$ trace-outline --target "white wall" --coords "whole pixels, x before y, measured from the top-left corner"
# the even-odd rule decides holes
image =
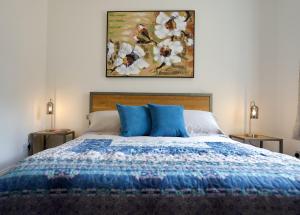
[[[47,12],[47,0],[0,0],[0,120],[0,169],[14,163],[27,155],[27,137],[28,133],[35,131],[44,127],[44,122],[43,118],[45,106],[44,98],[46,82],[46,34],[47,28],[46,24]]]
[[[90,91],[157,92],[179,92],[214,93],[214,111],[222,127],[227,133],[244,132],[247,126],[249,100],[255,99],[260,107],[260,118],[255,125],[258,132],[285,137],[285,152],[292,154],[300,145],[296,142],[290,139],[294,124],[296,111],[299,52],[299,22],[299,0],[187,0],[154,0],[150,1],[130,0],[123,1],[109,0],[0,0],[0,119],[0,169],[24,156],[26,152],[27,134],[45,127],[44,118],[45,98],[56,97],[57,114],[56,123],[58,128],[73,128],[80,135],[88,125],[85,116],[88,112],[88,95]],[[185,9],[196,9],[196,66],[194,79],[163,79],[105,78],[106,10],[118,10]],[[278,150],[269,144],[268,148]]]
[[[214,111],[222,127],[226,133],[240,133],[248,131],[248,112],[250,100],[256,100],[260,108],[260,119],[254,122],[255,132],[285,138],[284,153],[293,154],[296,149],[300,149],[298,142],[291,139],[295,118],[297,103],[297,87],[299,64],[300,24],[300,1],[296,0],[205,0],[193,1],[167,0],[163,1],[157,0],[148,1],[130,0],[123,1],[113,0],[108,1],[100,0],[50,0],[48,10],[48,81],[48,97],[56,97],[57,112],[56,119],[56,127],[66,127],[75,129],[79,135],[87,126],[85,115],[88,111],[88,92],[93,91],[152,92],[193,92],[214,93]],[[196,10],[196,63],[194,79],[121,79],[105,78],[106,10],[160,10],[173,8],[182,9],[186,8]],[[265,144],[267,148],[278,152],[278,144]]]
[[[261,109],[260,130],[268,135],[272,135],[284,138],[284,152],[293,155],[297,149],[300,150],[300,142],[292,139],[292,134],[296,119],[298,94],[298,86],[300,62],[300,27],[299,23],[300,19],[300,0],[266,0],[261,3],[260,11],[263,15],[260,19],[259,57],[260,58],[259,67],[259,100]],[[278,150],[278,145],[270,143],[267,147],[274,150]]]
[[[260,109],[260,114],[258,122],[258,130],[262,133],[273,136],[278,136],[277,130],[277,126],[279,122],[278,117],[273,117],[277,115],[278,91],[277,63],[277,52],[278,34],[277,36],[278,20],[277,12],[278,6],[278,0],[265,0],[261,1],[259,9],[259,22],[257,26],[258,28],[259,35],[258,45],[259,49],[258,56],[259,59],[258,64],[258,75],[256,79],[258,86],[259,95],[257,99],[257,104]],[[266,147],[275,151],[278,151],[278,143],[265,143]]]
[[[279,121],[277,130],[279,136],[283,136],[285,138],[286,148],[286,152],[293,155],[295,150],[300,150],[300,142],[291,139],[296,119],[298,94],[298,85],[300,65],[300,0],[278,0],[278,26],[277,31],[278,31],[277,72],[278,85],[277,86],[278,97],[277,110],[278,121]]]
[[[248,0],[196,0],[154,0],[150,1],[130,0],[124,1],[112,0],[108,1],[100,0],[50,0],[48,7],[48,73],[50,82],[48,86],[48,96],[56,97],[56,126],[60,128],[73,128],[79,135],[87,126],[87,121],[85,116],[88,112],[89,91],[154,92],[178,92],[213,93],[214,98],[213,105],[214,111],[223,129],[227,132],[243,132],[245,123],[245,104],[256,91],[249,90],[255,80],[255,73],[257,69],[257,49],[258,41],[257,22],[258,1]],[[159,10],[172,9],[196,9],[196,40],[195,79],[180,79],[106,78],[105,73],[106,10]]]

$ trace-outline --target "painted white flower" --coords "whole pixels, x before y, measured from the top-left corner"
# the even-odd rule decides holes
[[[161,13],[157,16],[156,21],[157,25],[155,27],[155,32],[156,36],[160,39],[163,39],[167,37],[168,36],[179,36],[181,35],[181,31],[185,31],[187,23],[185,21],[186,18],[182,16],[180,16],[178,12],[173,12],[171,15],[171,17],[167,16],[164,12],[159,12]]]
[[[114,43],[110,41],[109,41],[107,45],[107,58],[110,59],[111,59],[111,58],[115,51],[114,47]]]
[[[153,49],[154,56],[154,60],[160,63],[161,64],[165,63],[168,67],[169,66],[173,64],[182,62],[181,61],[181,58],[177,55],[180,54],[183,50],[183,48],[180,42],[178,41],[171,41],[171,39],[166,39],[160,43],[155,47]]]
[[[188,37],[185,41],[187,46],[192,46],[194,42],[193,39],[189,38]]]
[[[137,45],[133,48],[130,44],[126,43],[122,43],[119,50],[118,55],[118,56],[115,62],[116,70],[119,74],[128,75],[133,74],[137,74],[141,71],[139,70],[149,67],[149,64],[142,58],[146,55],[144,51],[141,47]]]

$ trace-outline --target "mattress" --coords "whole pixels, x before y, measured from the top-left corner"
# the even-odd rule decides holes
[[[150,214],[163,212],[172,214],[197,213],[205,211],[212,214],[221,210],[225,213],[236,214],[243,212],[254,213],[296,213],[300,208],[300,162],[295,158],[237,142],[223,135],[191,137],[187,138],[163,137],[122,137],[115,135],[102,135],[95,133],[89,133],[58,147],[49,149],[27,158],[6,174],[0,177],[0,210],[9,213],[17,213],[21,211],[51,213],[59,211],[63,213],[70,212],[86,213],[93,212],[132,214],[133,213]]]

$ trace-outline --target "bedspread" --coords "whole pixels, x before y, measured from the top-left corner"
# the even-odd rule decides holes
[[[280,205],[284,207],[285,203],[279,203],[280,198],[284,199],[287,208],[294,212],[299,209],[299,205],[300,189],[300,161],[290,156],[277,153],[236,142],[224,136],[210,136],[183,138],[146,137],[134,137],[128,138],[111,135],[88,134],[55,148],[49,149],[27,158],[6,174],[0,177],[0,209],[10,211],[9,206],[16,204],[16,198],[35,198],[32,201],[47,199],[49,204],[50,198],[60,199],[64,197],[68,199],[76,197],[79,203],[78,197],[97,198],[113,198],[126,199],[127,206],[130,198],[148,199],[148,203],[157,198],[162,203],[164,198],[184,199],[208,199],[222,199],[217,204],[220,208],[225,206],[221,204],[226,200],[236,202],[240,199],[251,199],[258,202],[263,199],[277,204],[272,206],[265,206],[259,209],[277,210]]]

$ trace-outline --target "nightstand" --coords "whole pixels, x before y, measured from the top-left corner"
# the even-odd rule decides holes
[[[53,142],[55,143],[54,146],[57,146],[65,143],[66,142],[75,138],[75,131],[68,129],[56,129],[54,130],[45,130],[36,132],[29,134],[28,139],[28,149],[29,155],[31,155],[51,147],[49,147],[49,146],[51,142],[53,146]]]
[[[267,142],[272,142],[272,141],[280,143],[279,144],[279,152],[282,153],[283,153],[283,139],[279,138],[273,137],[262,135],[255,135],[254,137],[245,135],[229,135],[230,138],[235,139],[244,143],[248,142],[249,143],[259,141],[260,145],[260,148],[263,148],[263,143],[269,141]]]

